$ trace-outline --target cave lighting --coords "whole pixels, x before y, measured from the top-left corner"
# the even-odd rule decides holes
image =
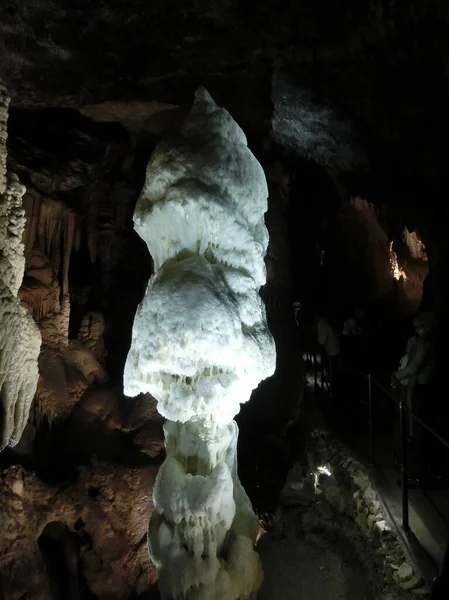
[[[225,109],[218,108],[205,89],[197,91],[194,105],[178,135],[164,141],[155,150],[148,165],[145,184],[135,209],[134,222],[137,233],[145,239],[156,269],[134,319],[131,346],[124,371],[124,391],[129,396],[150,392],[157,400],[159,412],[167,419],[165,426],[166,459],[159,470],[153,493],[154,511],[150,520],[148,538],[150,555],[158,570],[162,599],[231,600],[255,598],[263,577],[259,556],[254,549],[260,525],[237,475],[237,425],[233,418],[261,380],[273,374],[275,367],[275,345],[267,326],[265,309],[258,291],[267,278],[264,261],[269,236],[264,223],[268,191],[262,167],[247,147],[247,137]]]
[[[319,476],[322,475],[330,476],[333,474],[332,473],[328,467],[324,465],[320,466],[318,466],[315,471],[311,473],[314,479],[314,490],[316,494],[319,494],[323,491],[320,489]]]
[[[402,278],[407,281],[407,276],[404,270],[400,267],[398,262],[397,255],[393,249],[393,242],[390,242],[389,253],[390,251],[390,267],[394,278],[399,281]]]
[[[325,466],[318,466],[317,469],[318,473],[328,475],[326,476],[331,476],[332,474],[329,468]]]
[[[417,231],[410,232],[406,226],[403,232],[403,238],[408,248],[412,258],[426,262],[428,259],[425,245],[419,235]]]

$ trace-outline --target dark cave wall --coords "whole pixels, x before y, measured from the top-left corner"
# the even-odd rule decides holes
[[[309,162],[304,162],[292,166],[295,170],[290,208],[288,216],[290,233],[295,296],[307,310],[337,314],[352,310],[358,305],[368,305],[377,300],[394,300],[394,282],[390,269],[389,241],[388,234],[381,222],[376,208],[368,202],[358,197],[351,197],[342,183],[329,176],[324,168]]]
[[[407,221],[395,208],[381,203],[377,205],[355,194],[355,190],[364,188],[353,178],[340,175],[311,162],[292,160],[288,163],[292,178],[291,196],[287,215],[291,245],[291,258],[294,299],[301,301],[302,307],[298,314],[302,329],[302,344],[312,349],[317,341],[313,323],[314,317],[319,314],[326,314],[341,333],[344,320],[358,307],[364,310],[370,337],[370,369],[388,385],[391,373],[395,370],[404,351],[407,339],[413,332],[411,318],[420,308],[428,267],[427,255],[412,245],[413,236],[406,234]],[[391,263],[393,253],[397,254],[398,263],[405,276],[395,280]]]
[[[326,228],[328,221],[334,218],[339,208],[341,201],[333,182],[327,177],[323,168],[311,161],[292,161],[289,166],[292,177],[291,196],[287,217],[289,231],[294,300],[299,300],[309,310],[319,299],[319,289],[321,282],[321,250],[325,245]]]
[[[365,306],[378,301],[387,300],[393,296],[395,284],[390,268],[389,237],[379,222],[375,207],[357,196],[339,209],[334,221],[329,223],[323,265],[323,271],[326,282],[322,293],[333,302],[336,306],[350,310],[357,306]]]
[[[13,103],[24,108],[54,106],[79,108],[108,103],[147,102],[149,98],[175,104],[190,104],[195,87],[205,84],[218,102],[227,106],[248,132],[252,128],[269,133],[272,110],[271,86],[273,73],[284,72],[298,89],[297,101],[304,89],[322,106],[331,108],[340,120],[352,123],[374,176],[370,186],[390,198],[415,194],[420,177],[431,179],[445,171],[445,143],[449,129],[447,114],[449,49],[447,38],[449,12],[445,0],[421,0],[406,2],[395,0],[286,2],[280,8],[276,0],[262,0],[257,3],[229,0],[223,3],[200,0],[180,10],[176,2],[133,0],[125,4],[111,0],[99,2],[95,7],[86,1],[68,2],[6,0],[0,7],[0,53],[3,76],[13,96]]]

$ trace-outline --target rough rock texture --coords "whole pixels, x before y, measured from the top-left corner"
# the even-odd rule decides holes
[[[156,579],[155,569],[148,560],[146,544],[147,515],[152,512],[151,487],[157,468],[153,466],[132,467],[100,463],[96,461],[92,465],[77,468],[76,480],[62,486],[47,485],[35,474],[16,466],[0,472],[1,501],[0,499],[2,545],[0,554],[2,594],[9,600],[18,600],[25,597],[31,600],[42,600],[95,598],[114,600],[122,600],[139,597],[152,598],[148,591]],[[51,545],[45,543],[47,537],[53,540],[53,553]]]
[[[259,559],[253,548],[257,532],[257,519],[237,474],[237,425],[232,419],[260,381],[272,375],[275,369],[275,351],[259,290],[266,277],[264,257],[269,240],[264,223],[268,191],[262,167],[248,148],[245,134],[225,109],[218,107],[204,88],[198,88],[193,106],[178,135],[163,141],[156,149],[148,165],[145,183],[134,213],[136,231],[145,240],[154,260],[155,272],[135,316],[131,346],[124,371],[124,391],[130,395],[150,391],[157,399],[159,412],[169,419],[165,426],[167,457],[158,474],[154,491],[155,512],[149,524],[149,548],[152,559],[158,568],[162,598],[248,600],[257,594],[262,577]]]
[[[286,3],[280,11],[276,0],[211,2],[199,0],[179,10],[178,2],[133,0],[124,5],[114,0],[103,0],[94,7],[84,0],[78,2],[43,0],[24,2],[5,0],[0,8],[0,54],[3,74],[12,92],[14,105],[21,108],[72,107],[102,123],[119,122],[137,139],[156,133],[179,109],[190,105],[193,91],[200,84],[206,85],[220,104],[225,105],[243,126],[257,138],[272,135],[288,150],[290,157],[307,156],[342,176],[342,187],[377,204],[387,204],[400,214],[410,231],[417,227],[430,255],[439,252],[438,266],[431,261],[441,291],[437,295],[437,310],[443,328],[449,329],[445,309],[449,295],[445,272],[449,255],[446,229],[448,204],[441,201],[446,184],[445,142],[449,132],[447,79],[449,59],[446,33],[449,16],[445,0],[407,2],[380,0],[355,3],[351,0],[324,0]],[[353,170],[347,177],[339,171]],[[292,151],[292,131],[296,136]]]
[[[201,81],[221,103],[226,104],[245,127],[250,123],[265,126],[269,119],[273,74],[279,72],[294,95],[286,110],[291,113],[294,104],[305,105],[304,98],[312,99],[316,127],[339,153],[341,123],[349,123],[367,148],[366,155],[374,172],[373,189],[406,208],[406,195],[413,194],[416,207],[427,180],[443,176],[444,141],[449,129],[446,111],[448,51],[445,34],[449,17],[444,0],[405,2],[375,0],[357,4],[350,0],[289,2],[280,11],[276,0],[260,0],[256,8],[252,2],[199,0],[180,10],[177,2],[133,0],[123,9],[121,2],[104,1],[93,7],[87,2],[41,0],[32,3],[9,0],[1,4],[1,47],[2,73],[14,95],[14,102],[23,106],[83,106],[103,103],[104,109],[117,115],[129,101],[140,102],[148,100],[188,105],[193,91]],[[295,128],[301,131],[311,120],[308,114],[302,121],[300,109],[295,116]],[[336,114],[337,126],[330,132],[328,113]],[[322,147],[324,156],[329,155],[329,147]]]
[[[358,168],[366,167],[366,158],[356,139],[352,124],[336,114],[324,104],[320,105],[301,85],[296,85],[285,76],[279,73],[274,74],[272,88],[273,113],[272,122],[273,137],[279,144],[295,153],[324,166],[345,172],[350,172]]]
[[[39,326],[43,341],[40,359],[41,374],[34,412],[34,424],[67,419],[88,386],[107,377],[107,354],[105,350],[105,331],[107,323],[114,322],[113,335],[117,341],[110,356],[115,378],[121,377],[115,368],[115,360],[123,363],[132,315],[139,293],[138,287],[121,299],[122,293],[109,294],[111,289],[132,281],[135,273],[143,279],[146,275],[147,261],[128,260],[127,253],[132,245],[131,215],[133,204],[132,152],[126,132],[120,126],[106,123],[98,125],[72,111],[55,112],[23,111],[12,110],[10,123],[13,133],[9,140],[10,166],[28,186],[23,199],[27,221],[24,234],[25,252],[25,274],[19,293],[22,302]],[[112,274],[122,264],[128,271],[113,279]],[[129,302],[132,310],[126,313]]]
[[[438,247],[444,256],[440,264],[448,262],[449,248],[446,242],[447,204],[440,201],[446,184],[445,141],[449,134],[448,99],[449,52],[446,33],[449,17],[445,0],[420,0],[410,3],[393,0],[372,0],[357,3],[351,0],[312,0],[284,3],[281,11],[276,0],[218,2],[198,0],[179,10],[178,2],[133,0],[124,4],[115,0],[104,0],[98,3],[43,0],[30,1],[6,0],[0,8],[0,55],[3,74],[13,95],[14,104],[25,108],[55,106],[76,108],[100,121],[119,121],[136,136],[145,120],[191,102],[193,90],[200,84],[206,85],[220,104],[227,106],[244,127],[259,136],[273,133],[283,146],[291,147],[292,132],[296,132],[294,150],[338,171],[356,167],[356,172],[344,180],[351,191],[379,204],[386,203],[402,215],[410,231],[418,226],[429,253]],[[442,266],[439,284],[444,289],[437,307],[443,320],[449,292]]]
[[[22,302],[39,325],[44,341],[39,359],[40,379],[33,409],[20,444],[4,456],[4,465],[22,463],[38,479],[59,481],[94,455],[100,460],[133,467],[146,459],[159,462],[162,449],[161,422],[150,399],[127,401],[121,391],[123,366],[130,337],[132,318],[152,269],[152,262],[138,238],[132,231],[131,216],[137,187],[142,185],[143,169],[158,135],[171,131],[186,113],[177,113],[175,118],[163,115],[166,106],[146,123],[141,137],[131,142],[122,128],[106,123],[99,125],[70,111],[12,111],[11,126],[13,133],[9,138],[10,166],[28,184],[24,202],[28,218],[24,239],[26,246],[25,276],[20,291]],[[273,273],[282,269],[281,253],[277,252],[276,267],[272,272],[277,283],[282,279]],[[28,568],[25,561],[17,563],[14,578]],[[28,538],[29,552],[38,541],[32,536]],[[96,588],[93,575],[87,588]],[[136,128],[140,118],[137,114],[132,126]],[[48,577],[55,580],[54,571],[49,569]],[[47,575],[40,573],[39,577],[46,581]],[[274,394],[270,404],[277,403]],[[57,493],[63,495],[64,485]]]
[[[137,398],[130,402],[124,400],[120,389],[106,385],[90,389],[78,404],[69,420],[60,425],[54,424],[52,429],[44,428],[45,438],[40,437],[34,445],[32,469],[17,464],[0,468],[0,534],[2,541],[0,553],[1,576],[0,587],[6,599],[17,600],[25,596],[33,600],[83,600],[87,598],[122,600],[130,598],[158,598],[157,590],[150,588],[156,579],[155,569],[148,559],[146,536],[148,518],[152,511],[151,493],[163,449],[162,420],[156,413],[155,404],[150,398]],[[31,572],[33,577],[23,577],[24,572]]]
[[[25,226],[25,216],[22,204],[22,198],[26,189],[19,182],[16,176],[8,171],[6,163],[6,128],[9,99],[0,80],[0,450],[7,445],[13,446],[17,444],[26,425],[38,378],[38,366],[37,361],[41,344],[41,338],[38,330],[32,319],[21,305],[17,295],[23,277],[25,261],[22,237]]]
[[[349,0],[289,2],[280,9],[276,0],[262,0],[255,5],[251,2],[199,0],[180,10],[177,2],[133,0],[124,9],[120,2],[104,0],[94,7],[84,0],[78,2],[42,0],[33,3],[8,0],[1,7],[1,48],[2,69],[16,101],[24,105],[82,105],[107,101],[152,100],[189,103],[192,92],[201,79],[219,101],[228,105],[235,115],[235,106],[251,120],[250,114],[261,110],[261,89],[266,108],[270,102],[270,76],[277,67],[290,75],[292,86],[298,85],[300,98],[304,89],[318,99],[317,106],[327,105],[344,120],[355,121],[370,146],[370,153],[378,168],[383,160],[397,168],[392,184],[412,176],[417,165],[430,176],[437,165],[442,166],[443,144],[449,125],[445,109],[448,47],[446,43],[447,9],[445,2],[420,0],[412,3],[378,0],[356,3]],[[389,166],[382,167],[382,184],[387,182]]]

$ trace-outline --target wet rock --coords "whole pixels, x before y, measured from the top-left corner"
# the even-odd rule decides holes
[[[405,581],[411,578],[413,574],[413,569],[409,564],[404,562],[400,566],[397,572],[397,575],[400,581]]]
[[[387,524],[385,520],[380,520],[375,523],[375,531],[379,533],[381,535],[387,534],[391,532],[391,528]]]
[[[399,581],[399,585],[404,591],[408,591],[413,589],[421,585],[422,581],[420,577],[416,575],[415,575],[404,581]]]

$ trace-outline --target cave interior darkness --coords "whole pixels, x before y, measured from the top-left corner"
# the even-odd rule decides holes
[[[8,115],[7,166],[26,187],[25,274],[19,296],[43,333],[38,388],[21,442],[0,454],[0,473],[5,491],[0,509],[13,522],[9,535],[23,557],[0,556],[0,598],[34,600],[157,598],[155,569],[147,559],[145,539],[153,481],[164,456],[162,421],[150,397],[125,398],[121,384],[135,313],[154,268],[145,244],[133,229],[132,215],[152,152],[161,139],[177,132],[190,109],[197,86],[204,85],[219,106],[225,107],[247,135],[249,147],[265,170],[269,192],[266,224],[271,238],[266,258],[267,282],[261,291],[277,350],[277,374],[260,385],[239,413],[239,475],[257,513],[268,525],[276,512],[286,476],[302,449],[302,428],[309,418],[301,404],[301,357],[310,339],[306,337],[317,311],[324,311],[340,323],[355,307],[363,307],[375,321],[371,367],[387,386],[412,330],[412,317],[422,308],[434,312],[438,323],[434,406],[444,436],[448,419],[446,349],[449,332],[447,157],[449,87],[448,4],[442,1],[324,0],[279,3],[269,0],[198,1],[182,5],[172,0],[117,2],[3,0],[0,7],[0,76],[11,99]],[[396,281],[391,271],[391,242],[405,276]],[[292,302],[300,301],[302,330],[295,325]],[[420,255],[409,239],[422,241],[425,249]],[[64,313],[62,300],[67,291],[71,309]],[[36,574],[27,582],[20,576],[30,569]]]

